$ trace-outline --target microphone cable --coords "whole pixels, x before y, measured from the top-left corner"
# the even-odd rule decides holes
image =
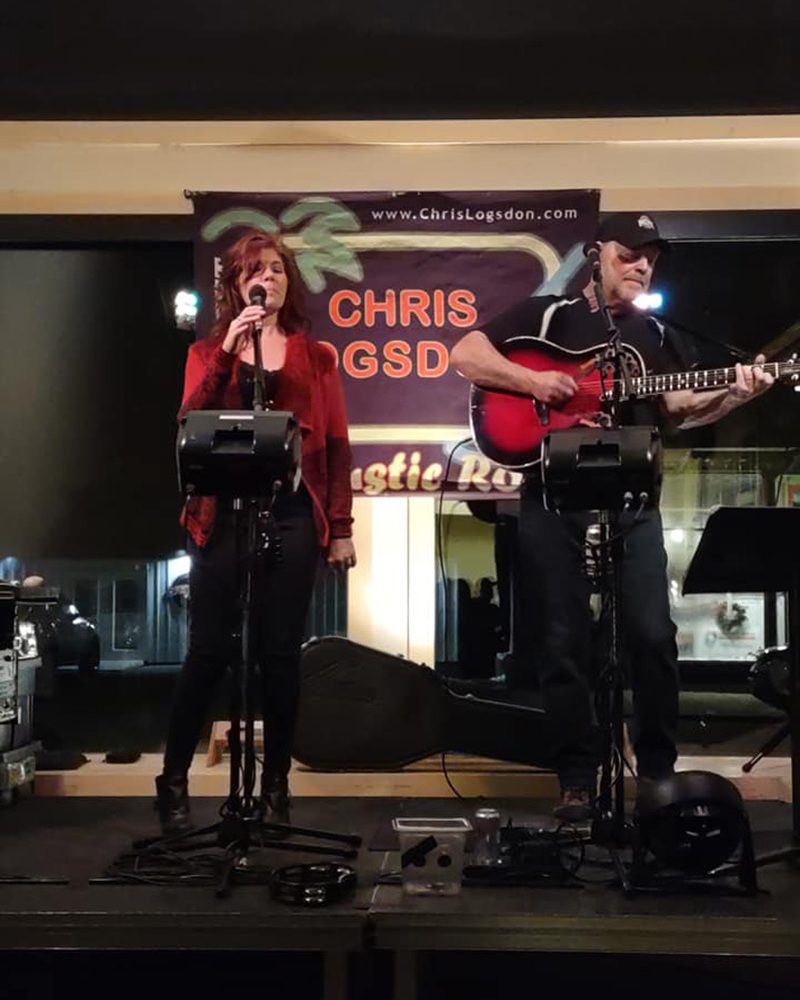
[[[350,866],[334,863],[311,863],[285,866],[274,870],[270,878],[270,891],[273,898],[286,904],[313,907],[318,907],[343,900],[354,891],[357,885],[357,876],[355,870]]]

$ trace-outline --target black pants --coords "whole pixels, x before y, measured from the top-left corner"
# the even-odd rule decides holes
[[[545,509],[537,496],[523,496],[520,513],[519,550],[524,612],[534,620],[534,659],[546,710],[559,720],[568,739],[559,759],[558,771],[562,787],[594,787],[601,749],[595,709],[592,676],[593,657],[589,583],[584,570],[583,553],[586,527],[597,519],[586,513],[554,513]],[[678,717],[678,679],[676,629],[670,616],[661,518],[653,509],[635,522],[632,515],[622,515],[619,527],[626,532],[620,574],[621,626],[625,657],[630,667],[634,713],[631,733],[640,776],[657,777],[670,773],[677,755],[675,743]]]
[[[320,550],[311,514],[304,511],[276,518],[281,541],[281,559],[268,563],[257,576],[255,584],[256,605],[253,616],[264,725],[264,770],[266,774],[288,774],[299,693],[299,653],[320,554]],[[187,774],[217,683],[231,663],[242,655],[235,637],[241,615],[237,566],[237,536],[231,512],[221,513],[209,544],[202,549],[189,542],[192,565],[190,575],[190,620],[188,652],[179,677],[168,731],[163,773],[178,777]],[[239,549],[244,553],[244,542],[240,540]]]

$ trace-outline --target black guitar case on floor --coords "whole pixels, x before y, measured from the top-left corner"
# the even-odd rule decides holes
[[[563,726],[555,727],[539,706],[513,704],[453,691],[432,669],[342,638],[332,637],[308,641],[301,656],[301,692],[293,756],[305,765],[321,770],[394,769],[445,750],[549,768],[563,740]]]

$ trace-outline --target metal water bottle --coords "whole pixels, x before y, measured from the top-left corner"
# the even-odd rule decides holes
[[[498,864],[500,857],[499,847],[500,817],[498,809],[485,807],[478,809],[475,813],[473,825],[474,829],[473,865],[485,865]]]

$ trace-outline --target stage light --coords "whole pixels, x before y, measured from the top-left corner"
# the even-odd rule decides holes
[[[175,322],[179,329],[194,329],[196,319],[199,305],[199,297],[196,292],[185,290],[179,290],[176,294],[174,300],[174,308]]]
[[[686,771],[676,773],[659,781],[642,782],[639,789],[636,819],[641,846],[653,856],[656,870],[696,878],[708,876],[727,862],[740,850],[743,855],[743,867],[752,857],[752,844],[749,823],[742,798],[736,786],[720,775],[704,771]]]
[[[649,293],[642,293],[634,299],[634,305],[641,310],[656,310],[661,308],[663,304],[663,295],[659,292],[653,292]]]
[[[168,560],[167,565],[167,574],[170,579],[181,575],[185,575],[189,573],[191,569],[191,557],[188,555],[178,555]]]
[[[671,542],[675,544],[680,544],[684,543],[686,536],[684,529],[680,528],[671,529],[669,537]]]

